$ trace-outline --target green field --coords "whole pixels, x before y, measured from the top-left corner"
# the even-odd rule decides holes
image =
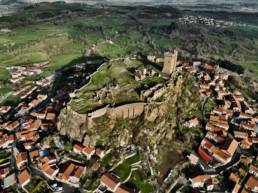
[[[114,173],[118,176],[119,176],[122,181],[126,179],[129,175],[131,171],[132,167],[131,165],[138,162],[139,160],[139,155],[137,154],[129,158],[124,161],[113,170]]]
[[[8,88],[2,87],[4,88],[0,88],[0,96],[4,95],[12,91],[10,88]]]
[[[153,191],[153,187],[151,185],[147,180],[148,179],[145,174],[141,171],[139,170],[135,170],[137,171],[133,171],[132,175],[129,181],[128,183],[127,181],[127,184],[130,188],[130,186],[135,187],[143,193],[148,193]]]
[[[1,62],[0,66],[26,65],[30,65],[34,63],[45,61],[50,61],[48,70],[58,70],[71,61],[71,60],[81,56],[85,49],[90,48],[94,43],[96,46],[96,54],[110,58],[121,57],[126,55],[135,54],[141,50],[147,53],[154,50],[150,46],[142,41],[144,37],[141,31],[137,31],[137,24],[129,19],[127,14],[123,15],[109,14],[110,15],[100,14],[96,17],[88,16],[90,17],[74,16],[72,19],[68,17],[64,17],[54,22],[34,22],[32,18],[38,20],[56,16],[62,14],[62,9],[85,14],[86,9],[89,15],[96,12],[96,15],[100,10],[77,4],[70,4],[58,3],[48,4],[48,3],[36,8],[30,8],[23,12],[10,16],[0,18],[0,26],[5,27],[17,21],[32,23],[25,28],[21,26],[10,29],[10,32],[0,32],[0,46],[1,54],[0,58]],[[163,39],[159,41],[162,45],[166,45],[172,43],[174,44],[174,40],[170,42]],[[166,24],[166,20],[159,19],[158,25]],[[149,21],[147,26],[151,27],[154,25]],[[128,24],[131,28],[128,32]],[[135,12],[140,13],[140,9]],[[106,40],[113,40],[111,42]]]
[[[255,74],[256,77],[258,77],[258,60],[254,60],[256,61],[250,61],[247,63],[245,63],[245,67],[247,68],[249,72]]]
[[[66,57],[61,56],[67,55],[68,60],[73,54],[74,58],[80,56],[83,48],[82,44],[79,42],[75,43],[73,40],[68,37],[68,33],[61,31],[65,33],[60,33],[61,27],[49,25],[37,26],[32,27],[25,32],[21,33],[16,32],[15,30],[20,31],[20,29],[15,29],[9,34],[0,34],[0,36],[10,36],[12,37],[11,41],[15,44],[10,48],[1,48],[6,51],[0,56],[1,61],[1,65],[7,66],[20,65],[28,65],[39,62],[46,61],[50,61],[50,67],[57,68],[64,65],[70,62],[66,60]],[[34,27],[38,30],[33,30]]]
[[[0,18],[0,26],[5,27],[19,21],[20,23],[25,22],[26,27],[18,25],[10,30],[12,32],[0,32],[0,46],[1,54],[0,59],[4,65],[20,65],[43,61],[50,60],[50,66],[54,65],[53,69],[57,69],[66,63],[60,57],[64,55],[69,58],[68,54],[76,57],[82,54],[86,48],[91,47],[94,43],[96,46],[96,52],[101,55],[110,58],[122,56],[136,53],[140,51],[145,53],[154,52],[158,55],[164,51],[167,47],[180,46],[185,45],[185,40],[192,41],[193,33],[196,35],[200,32],[189,29],[188,33],[190,38],[185,37],[186,34],[182,33],[175,38],[170,38],[168,33],[161,30],[168,28],[178,27],[175,20],[181,15],[179,11],[170,7],[163,7],[161,13],[159,8],[152,8],[148,9],[139,7],[132,10],[126,8],[120,8],[118,13],[112,8],[105,13],[100,9],[77,4],[67,4],[59,2],[60,3],[46,3],[34,8],[29,8],[24,11],[13,15]],[[223,31],[218,33],[216,31],[211,32],[207,32],[210,37],[214,37],[213,40],[222,41],[226,44],[230,43],[231,40],[237,44],[243,44],[245,48],[250,48],[248,44],[244,45],[257,31],[253,26],[246,28],[241,28],[237,29],[241,38],[240,42],[235,40],[235,35],[230,35],[231,31],[237,31],[233,28],[226,29],[229,33],[223,35]],[[70,17],[64,15],[58,19],[47,21],[43,20],[62,15],[66,9],[73,13],[80,13],[82,16],[75,14]],[[153,42],[157,45],[158,50],[154,50],[146,38],[145,32],[149,32]],[[248,17],[238,17],[229,15],[229,19],[246,22]],[[225,51],[230,50],[228,45],[223,45]],[[165,16],[168,13],[173,15],[170,17]],[[106,41],[111,39],[113,43]],[[218,12],[222,15],[226,14]]]
[[[119,21],[123,23],[122,19],[113,17],[107,18],[103,16],[98,16],[100,17],[92,18],[76,17],[72,20],[64,18],[62,23],[47,23],[33,24],[28,26],[24,29],[23,27],[18,27],[11,29],[11,31],[7,33],[0,33],[0,49],[1,53],[0,58],[1,61],[0,66],[0,81],[6,81],[10,78],[9,74],[5,69],[6,66],[12,66],[19,65],[23,66],[41,62],[49,61],[49,65],[45,70],[47,74],[56,70],[58,70],[73,60],[81,57],[85,50],[95,44],[96,44],[96,54],[110,58],[120,57],[134,53],[136,53],[138,45],[135,43],[143,38],[142,37],[141,33],[132,34],[131,38],[126,38],[129,36],[119,36],[115,35],[116,30],[121,30],[121,26],[117,29],[117,22]],[[105,33],[106,38],[110,39],[112,38],[113,43],[106,41],[102,33],[98,30],[96,32],[95,28],[100,29],[99,28],[103,23],[106,27],[111,29]],[[30,14],[13,16],[9,18],[12,22],[16,17],[23,18],[29,16]],[[2,21],[6,22],[8,18],[4,18]]]
[[[29,53],[17,55],[12,55],[6,56],[9,58],[7,59],[2,61],[2,65],[9,66],[15,66],[31,64],[39,62],[43,62],[48,60],[48,58],[47,54],[38,52],[32,52],[34,53]]]
[[[102,158],[101,163],[105,165],[108,165],[116,159],[115,155],[111,152],[107,154]]]
[[[10,77],[10,74],[9,74],[8,70],[4,69],[6,68],[1,68],[0,66],[0,81],[5,82],[3,81],[7,81]]]

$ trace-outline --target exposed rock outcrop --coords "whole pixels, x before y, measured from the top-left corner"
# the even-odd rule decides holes
[[[59,121],[58,122],[57,127],[60,132],[61,135],[65,135],[72,139],[79,141],[82,141],[85,133],[85,131],[87,124],[87,116],[84,114],[80,114],[72,110],[68,104],[67,108],[63,109],[59,117]]]

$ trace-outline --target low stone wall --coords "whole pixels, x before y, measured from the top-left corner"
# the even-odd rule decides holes
[[[104,107],[104,108],[99,109],[90,113],[88,113],[88,117],[91,118],[95,118],[103,116],[107,113],[108,107]]]

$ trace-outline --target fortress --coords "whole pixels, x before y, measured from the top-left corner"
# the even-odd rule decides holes
[[[141,115],[144,111],[145,103],[131,103],[133,104],[128,104],[120,106],[115,108],[111,108],[107,110],[108,116],[112,119],[122,118],[127,119],[133,119]]]
[[[133,119],[139,116],[144,112],[146,103],[140,102],[139,103],[135,103],[127,104],[116,107],[111,107],[107,106],[96,110],[92,112],[87,114],[87,118],[93,119],[98,117],[105,116],[105,115],[112,119],[122,118],[125,119]],[[168,52],[164,54],[164,65],[162,71],[164,73],[168,75],[170,75],[175,72],[176,68],[178,52],[177,50],[174,50],[174,53]],[[162,85],[157,85],[159,86],[157,90],[153,88],[142,93],[141,99],[142,98],[146,98],[150,95],[152,95],[153,100],[155,100],[163,95],[167,88],[166,86]]]
[[[164,73],[170,75],[175,71],[177,62],[178,51],[174,50],[174,53],[168,52],[167,51],[164,55],[164,65],[162,71]]]
[[[116,107],[105,107],[97,110],[91,113],[88,113],[88,117],[93,118],[101,117],[102,116],[107,115],[109,118],[114,119],[120,118],[129,119],[133,119],[139,116],[144,112],[145,104],[146,103],[132,103],[130,104],[123,105]]]

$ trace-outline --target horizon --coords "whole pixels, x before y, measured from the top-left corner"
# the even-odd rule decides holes
[[[62,0],[63,2],[70,3],[86,3],[84,4],[91,3],[110,3],[121,4],[130,3],[128,4],[134,3],[141,4],[141,3],[168,4],[184,5],[190,4],[188,5],[208,4],[227,4],[242,3],[246,4],[250,3],[254,4],[258,3],[258,0],[226,0],[228,1],[222,0]],[[6,5],[14,3],[26,3],[31,4],[45,2],[59,2],[56,0],[0,0],[0,4]]]

